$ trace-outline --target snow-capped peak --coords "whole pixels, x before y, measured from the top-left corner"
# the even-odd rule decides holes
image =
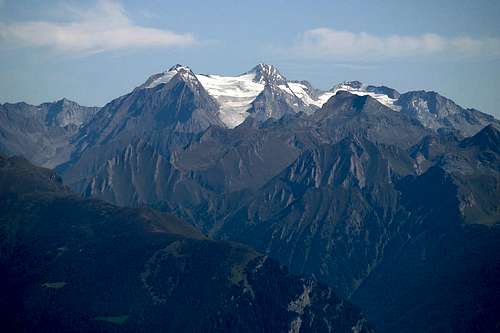
[[[262,63],[259,64],[244,74],[254,74],[255,76],[254,80],[259,83],[268,84],[276,83],[277,84],[282,84],[286,83],[286,79],[278,70],[275,66]]]
[[[358,81],[345,81],[341,83],[336,85],[332,90],[334,91],[343,90],[348,91],[352,90],[353,91],[357,91],[364,90],[365,86],[362,82]]]
[[[371,91],[369,91],[368,87],[359,81],[345,81],[342,83],[338,84],[331,89],[329,93],[333,95],[340,91],[346,91],[352,94],[360,96],[365,96],[367,95],[377,100],[377,101],[395,111],[399,111],[401,109],[394,103],[398,100],[387,95],[382,93],[378,93]]]
[[[242,123],[249,115],[247,111],[251,108],[252,103],[265,88],[266,85],[272,85],[280,89],[283,85],[287,86],[287,79],[279,72],[277,68],[271,65],[260,63],[249,71],[237,76],[227,76],[198,74],[197,78],[210,95],[215,98],[220,106],[219,113],[219,117],[228,127],[232,128]]]
[[[179,64],[177,64],[173,66],[168,70],[168,72],[175,71],[186,71],[190,72],[192,70],[187,66]]]
[[[237,76],[208,75],[204,74],[194,74],[189,67],[178,64],[163,72],[152,76],[139,89],[146,89],[153,88],[161,84],[166,84],[176,76],[180,75],[184,81],[197,86],[201,86],[219,103],[219,118],[230,128],[238,126],[249,116],[248,110],[252,108],[252,104],[268,85],[272,89],[277,89],[281,92],[285,92],[290,99],[290,103],[298,110],[308,109],[312,111],[323,106],[327,101],[339,91],[348,91],[353,94],[360,95],[369,95],[385,105],[396,111],[400,109],[393,103],[398,100],[390,97],[384,91],[383,87],[366,86],[358,81],[346,81],[337,85],[329,91],[321,91],[313,88],[308,82],[300,81],[288,81],[275,66],[260,63],[249,71]]]
[[[189,67],[180,64],[176,64],[176,65],[172,67],[168,70],[162,73],[156,74],[150,77],[142,87],[146,89],[154,88],[160,84],[165,84],[169,82],[172,78],[178,74],[180,74],[185,80],[189,81],[196,80],[196,77]]]

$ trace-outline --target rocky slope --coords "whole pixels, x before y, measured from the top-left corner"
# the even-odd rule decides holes
[[[417,120],[425,127],[436,130],[442,128],[454,130],[466,137],[474,135],[481,129],[491,123],[499,123],[493,117],[480,112],[474,109],[465,109],[459,106],[449,99],[442,96],[435,92],[417,91],[413,91],[402,94],[395,103],[395,104],[401,108],[401,112],[408,114]]]
[[[46,103],[36,106],[23,103],[7,103],[0,105],[0,152],[7,155],[18,155],[23,156],[38,165],[53,167],[68,160],[73,148],[70,142],[72,136],[96,114],[99,108],[93,107],[84,107],[66,99],[63,99],[52,103]]]
[[[192,227],[173,217],[147,209],[120,208],[95,200],[86,200],[72,193],[61,184],[59,177],[50,170],[33,167],[25,159],[0,157],[0,280],[2,329],[6,331],[69,332],[95,331],[106,332],[147,330],[151,332],[170,331],[195,332],[308,332],[312,331],[372,332],[357,309],[337,297],[333,290],[310,280],[301,279],[289,274],[283,266],[248,248],[234,243],[210,241]]]

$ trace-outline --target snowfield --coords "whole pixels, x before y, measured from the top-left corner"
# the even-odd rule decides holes
[[[216,99],[220,106],[219,117],[228,127],[232,128],[237,126],[243,122],[249,114],[247,112],[255,98],[264,90],[265,83],[261,82],[255,82],[255,74],[250,73],[237,76],[230,76],[208,75],[198,74],[197,78],[210,95]]]

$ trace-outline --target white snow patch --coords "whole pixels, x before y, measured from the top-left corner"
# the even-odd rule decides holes
[[[153,88],[158,85],[161,84],[165,84],[169,82],[174,76],[180,72],[182,76],[183,75],[185,79],[189,79],[189,78],[191,71],[189,67],[185,66],[176,66],[172,68],[171,69],[164,72],[157,78],[150,83],[144,88],[148,89]]]
[[[363,96],[367,95],[375,99],[382,104],[386,106],[395,111],[400,111],[400,107],[394,104],[398,99],[393,99],[388,96],[384,94],[379,94],[371,92],[366,91],[364,87],[358,88],[353,87],[347,84],[338,84],[333,90],[333,96],[339,91],[347,91],[354,95]]]
[[[315,98],[313,96],[306,85],[299,83],[293,82],[289,82],[288,85],[289,89],[306,104],[321,107],[333,96],[339,91],[347,91],[351,93],[359,96],[363,96],[368,95],[395,111],[399,111],[400,107],[396,106],[395,103],[398,99],[393,99],[388,96],[384,94],[378,94],[371,92],[366,91],[364,87],[356,88],[350,85],[346,84],[341,84],[337,85],[334,89],[330,91],[324,92]],[[286,86],[280,86],[284,91]]]
[[[293,94],[302,100],[305,104],[310,105],[316,105],[317,101],[314,100],[310,95],[308,91],[308,87],[304,84],[298,83],[289,82],[288,85],[289,89],[293,92]]]
[[[286,93],[287,93],[291,95],[295,95],[295,94],[291,88],[290,88],[289,84],[284,84],[286,85],[279,85],[278,87],[283,91]]]
[[[197,78],[210,95],[216,99],[220,106],[219,115],[220,119],[230,128],[234,128],[243,122],[249,114],[247,112],[255,98],[264,90],[265,84],[260,82],[255,82],[255,73],[250,73],[237,76],[231,76],[209,75],[198,74]]]
[[[335,94],[332,92],[325,92],[314,98],[312,94],[307,86],[301,83],[293,82],[288,82],[288,87],[291,92],[300,99],[307,105],[313,105],[318,107],[322,107],[330,97]]]

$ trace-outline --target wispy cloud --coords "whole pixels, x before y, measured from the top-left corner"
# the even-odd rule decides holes
[[[400,58],[413,58],[439,56],[458,58],[500,58],[500,38],[475,38],[467,36],[453,37],[446,37],[435,34],[427,34],[416,36],[393,35],[387,36],[379,36],[364,32],[356,33],[325,28],[319,28],[306,31],[300,35],[297,40],[287,51],[295,56],[325,60],[358,60],[367,61]]]
[[[22,47],[41,47],[51,49],[59,52],[83,54],[90,54],[114,50],[136,48],[165,47],[181,47],[190,46],[196,43],[195,39],[190,33],[181,33],[136,25],[130,18],[121,4],[114,0],[98,0],[94,7],[85,9],[80,7],[64,6],[61,11],[72,18],[65,22],[39,21],[4,23],[0,23],[0,43],[7,46]]]

